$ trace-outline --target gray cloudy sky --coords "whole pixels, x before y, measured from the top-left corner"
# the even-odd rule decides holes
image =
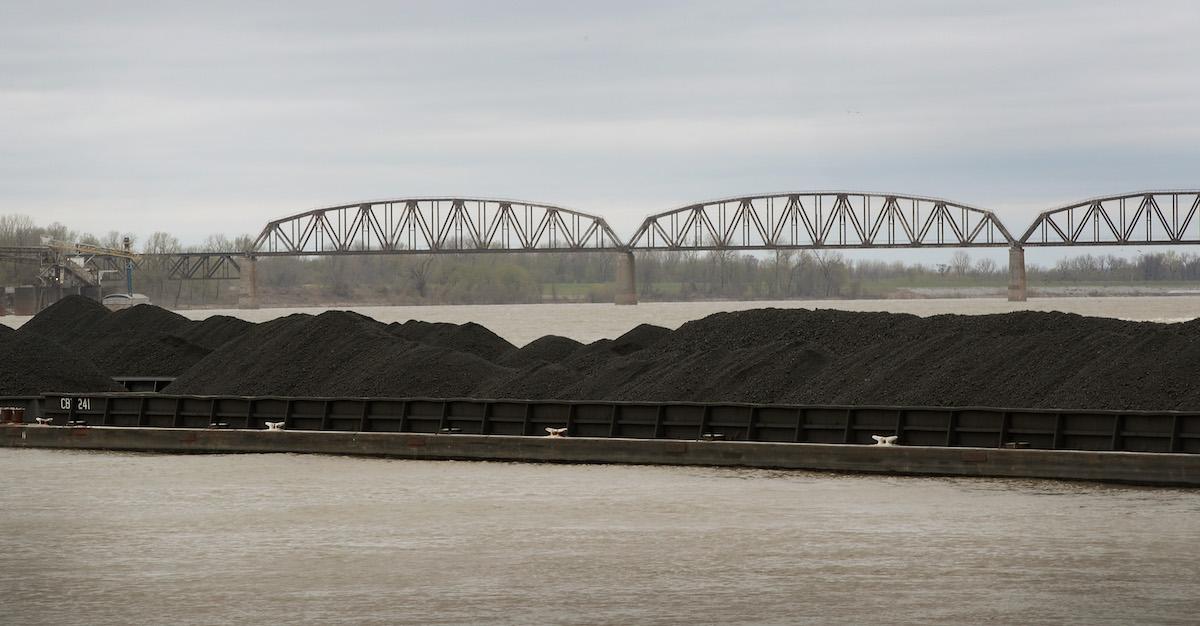
[[[841,188],[936,195],[997,210],[1012,231],[1022,230],[1039,209],[1088,196],[1145,188],[1200,187],[1200,2],[1150,2],[666,2],[65,2],[0,0],[0,212],[19,212],[86,230],[173,231],[188,243],[214,232],[257,232],[268,219],[319,206],[365,199],[433,194],[486,195],[552,202],[604,215],[626,237],[642,216],[695,200],[768,191]]]

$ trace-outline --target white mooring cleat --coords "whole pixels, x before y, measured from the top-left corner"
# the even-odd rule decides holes
[[[552,437],[561,438],[566,437],[567,428],[553,428],[547,427],[545,429],[548,434],[547,437]]]
[[[278,422],[264,422],[268,430],[275,431],[280,431],[285,430],[284,426],[285,422],[282,421]]]
[[[40,425],[49,425],[53,422],[53,418],[45,418],[39,417],[35,419],[36,423]]]
[[[879,446],[890,446],[895,445],[898,439],[896,435],[889,436],[871,435],[872,439],[876,442],[874,445]]]

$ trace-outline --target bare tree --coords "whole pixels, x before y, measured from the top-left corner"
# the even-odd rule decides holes
[[[427,294],[428,282],[434,260],[434,255],[422,255],[414,259],[413,263],[409,266],[409,274],[413,287],[421,298],[425,298]]]
[[[164,254],[180,252],[182,248],[178,239],[166,232],[159,231],[151,234],[145,243],[142,248],[144,253],[151,254]]]
[[[788,249],[775,249],[771,293],[775,296],[779,296],[783,291],[784,288],[783,277],[791,275],[792,258],[795,251]]]
[[[708,252],[708,258],[714,272],[717,276],[718,288],[719,293],[724,294],[726,287],[727,273],[727,267],[732,260],[735,254],[732,250],[725,248],[718,248]]]
[[[820,269],[820,272],[824,281],[824,296],[828,297],[834,294],[835,280],[839,271],[844,265],[843,258],[840,254],[834,253],[824,250],[814,250],[812,256]],[[840,290],[840,281],[838,281],[838,286]]]
[[[17,245],[37,243],[37,235],[38,229],[32,218],[26,215],[1,215],[0,220],[0,241],[7,245]]]
[[[967,274],[971,270],[972,263],[970,255],[965,252],[960,250],[955,252],[951,257],[950,266],[955,273],[960,276]]]
[[[975,265],[976,272],[983,275],[990,275],[995,273],[997,269],[997,264],[993,259],[984,257],[978,260]]]
[[[203,245],[203,251],[220,252],[232,252],[237,251],[235,242],[230,240],[226,235],[219,233],[209,235],[206,239]]]
[[[52,239],[71,242],[76,240],[77,236],[76,231],[72,230],[65,225],[58,222],[55,222],[46,227],[45,232],[46,236]],[[117,234],[115,230],[112,234]],[[118,236],[118,245],[119,243],[119,234]]]

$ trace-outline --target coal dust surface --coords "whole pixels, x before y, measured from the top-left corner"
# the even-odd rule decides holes
[[[894,313],[796,309],[763,309],[718,313],[669,329],[645,323],[618,337],[586,344],[550,334],[519,348],[481,325],[414,321],[386,324],[350,311],[329,311],[315,315],[296,314],[257,324],[221,315],[196,322],[150,304],[113,312],[90,300],[72,296],[50,307],[15,331],[0,331],[0,343],[9,346],[2,392],[15,395],[51,390],[101,391],[111,389],[110,376],[177,377],[165,392],[182,394],[413,397],[458,397],[654,401],[692,401],[809,404],[963,406],[1116,409],[1200,409],[1200,322],[1166,323],[1126,321],[1064,313],[1027,311],[999,314],[918,316]]]

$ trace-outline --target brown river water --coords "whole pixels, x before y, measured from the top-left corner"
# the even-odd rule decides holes
[[[0,449],[0,624],[780,624],[969,624],[1196,624],[1200,615],[1200,491],[1051,481],[898,477],[730,469],[408,461],[296,455],[181,456]],[[356,310],[385,321],[419,319],[482,323],[519,345],[548,332],[584,340],[615,336],[644,321],[672,327],[718,310],[764,306],[813,306],[913,312],[918,314],[1002,312],[1014,306],[1001,299],[956,300],[613,305],[546,305],[479,307],[363,307]],[[1200,316],[1200,297],[1033,300],[1024,307],[1158,321],[1177,321]],[[231,313],[259,321],[294,311],[266,310]]]
[[[950,313],[967,314],[989,314],[1023,310],[1056,311],[1140,321],[1178,322],[1200,317],[1200,295],[1177,296],[1038,298],[1016,303],[1000,298],[955,298],[937,299],[668,302],[643,303],[636,306],[617,306],[610,304],[550,304],[439,306],[357,306],[333,308],[356,311],[385,323],[415,319],[458,323],[477,322],[519,346],[547,334],[558,334],[582,341],[616,337],[639,324],[648,323],[674,328],[688,321],[719,312],[769,307],[792,308],[828,308],[857,311],[887,311],[925,316]],[[186,317],[200,319],[219,314],[237,316],[257,323],[293,313],[318,313],[330,307],[310,308],[266,308],[257,310],[211,309],[179,311]],[[29,317],[3,316],[0,322],[15,328],[27,321]]]
[[[602,338],[613,338],[644,322],[672,328],[716,312],[769,307],[790,308],[829,308],[857,311],[887,311],[925,316],[949,313],[970,314],[1004,313],[1019,310],[1057,311],[1141,321],[1180,322],[1200,317],[1200,296],[1148,297],[1040,298],[1021,303],[1013,303],[1001,298],[883,300],[743,301],[642,303],[636,306],[617,306],[610,304],[560,304],[377,307],[353,307],[349,309],[387,323],[412,319],[461,323],[470,321],[482,324],[519,346],[547,334],[556,334],[587,342]],[[294,312],[317,313],[325,309],[261,309],[257,311],[184,311],[189,318],[201,319],[217,313],[241,317],[253,321],[263,321]]]

